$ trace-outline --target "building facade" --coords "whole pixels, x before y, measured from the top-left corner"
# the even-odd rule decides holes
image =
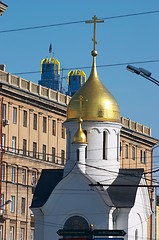
[[[18,239],[25,240],[34,239],[34,224],[32,212],[29,208],[37,180],[39,177],[42,169],[53,168],[63,168],[65,161],[65,141],[66,143],[65,129],[63,123],[66,117],[66,110],[69,99],[69,97],[60,93],[33,83],[8,73],[4,71],[0,71],[0,87],[1,125],[1,134],[2,138],[1,147],[1,166],[2,176],[0,189],[1,195],[1,206],[0,239],[13,240]],[[10,200],[12,201],[7,204],[5,204]]]

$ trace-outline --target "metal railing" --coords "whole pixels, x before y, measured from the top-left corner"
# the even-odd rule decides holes
[[[37,160],[48,162],[56,164],[61,165],[63,166],[65,163],[65,159],[62,157],[50,154],[48,154],[44,152],[40,152],[30,151],[22,149],[20,149],[9,147],[3,147],[2,149],[3,153],[7,153],[15,155],[17,155],[30,158]]]

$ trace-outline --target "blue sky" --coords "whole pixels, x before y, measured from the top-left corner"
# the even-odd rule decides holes
[[[0,31],[13,29],[30,27],[89,20],[95,15],[99,18],[108,18],[105,22],[97,25],[97,49],[99,54],[97,60],[97,65],[110,65],[123,63],[142,62],[146,61],[159,60],[159,33],[158,29],[159,21],[159,12],[151,14],[143,14],[136,16],[119,18],[110,18],[116,16],[153,11],[159,10],[159,0],[145,0],[63,0],[54,1],[52,0],[30,0],[26,1],[18,0],[3,0],[8,5],[8,9],[0,19],[1,23],[0,27]],[[82,23],[63,25],[56,27],[52,27],[4,33],[0,32],[0,62],[7,65],[6,71],[37,83],[40,78],[40,73],[23,75],[18,73],[25,72],[40,71],[40,60],[48,56],[48,52],[49,44],[52,43],[54,55],[61,63],[61,67],[70,69],[75,68],[90,67],[92,62],[90,53],[93,46],[91,41],[93,34],[93,28],[92,24],[86,24]],[[121,111],[121,115],[148,126],[152,128],[152,136],[159,139],[159,112],[158,108],[159,102],[159,87],[143,78],[127,71],[126,64],[119,66],[107,66],[98,68],[98,73],[100,78],[103,83],[112,93],[118,102]],[[152,72],[152,76],[159,80],[159,62],[136,64],[133,66],[146,68]],[[88,77],[90,70],[89,68],[84,70]],[[67,71],[63,71],[63,76],[67,76]]]

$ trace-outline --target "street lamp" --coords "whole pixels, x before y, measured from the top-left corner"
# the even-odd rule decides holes
[[[131,65],[127,65],[127,70],[131,71],[131,72],[141,76],[152,82],[158,86],[159,86],[159,81],[154,78],[151,76],[152,74],[151,72],[143,68],[138,68]],[[153,217],[154,215],[153,221],[154,219],[154,223],[153,234],[155,240],[156,238],[156,200],[157,196],[156,191],[156,187],[154,184],[154,213]],[[158,147],[159,147],[159,141],[153,148],[152,146],[152,150],[153,150]]]
[[[131,72],[141,76],[147,79],[152,82],[158,86],[159,86],[159,81],[154,78],[151,76],[152,74],[151,72],[143,68],[138,68],[131,65],[127,65],[127,70],[131,71]]]
[[[157,209],[156,210],[157,206],[157,194],[156,185],[155,187],[157,180],[159,179],[155,180],[157,179],[154,179],[154,209],[153,214],[154,212],[153,217],[154,215],[153,220],[154,221],[153,224],[154,222],[153,227],[153,238],[156,239],[157,229],[157,211],[156,213]],[[156,144],[152,147],[152,151],[153,150],[159,147],[159,142],[156,143],[158,144]]]

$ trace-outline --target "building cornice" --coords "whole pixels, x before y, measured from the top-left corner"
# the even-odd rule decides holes
[[[0,1],[0,15],[2,15],[6,10],[8,6]]]
[[[64,117],[66,117],[67,105],[57,101],[54,101],[50,99],[37,95],[31,92],[20,89],[12,85],[7,84],[2,82],[0,82],[0,91],[2,95],[3,96],[10,97],[8,98],[16,100],[30,105],[31,106],[41,108],[48,111],[59,114]]]
[[[152,137],[148,135],[144,134],[140,132],[138,132],[135,130],[130,129],[124,126],[121,129],[121,137],[123,137],[129,139],[131,139],[129,140],[136,143],[134,144],[146,144],[151,147],[152,147],[157,144],[159,140]]]

